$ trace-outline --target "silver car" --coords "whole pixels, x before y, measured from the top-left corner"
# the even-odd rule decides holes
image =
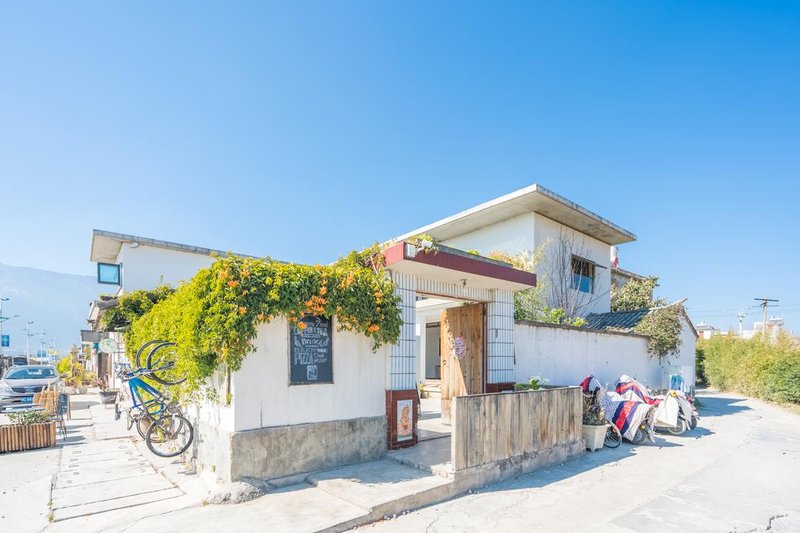
[[[23,366],[15,366],[8,369],[0,380],[0,409],[11,406],[18,406],[32,403],[34,393],[39,392],[48,385],[57,384],[59,380],[55,367],[51,365],[25,365]]]

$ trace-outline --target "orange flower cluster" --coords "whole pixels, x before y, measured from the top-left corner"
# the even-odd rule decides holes
[[[367,328],[368,333],[372,333],[376,332],[380,330],[380,327],[377,325],[376,324],[372,324]]]
[[[340,288],[344,290],[348,289],[354,284],[356,280],[356,276],[354,272],[350,272],[340,283]]]
[[[228,281],[228,286],[232,288],[235,288],[238,284],[239,283],[235,280],[232,280]]]
[[[309,300],[305,302],[306,311],[305,312],[309,314],[325,314],[325,305],[327,304],[327,300],[323,296],[313,295]]]

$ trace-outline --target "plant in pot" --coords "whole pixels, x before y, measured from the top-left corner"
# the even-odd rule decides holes
[[[529,383],[519,383],[515,384],[514,389],[515,391],[530,390],[534,391],[539,390],[550,380],[545,379],[540,376],[534,376],[529,379]]]
[[[583,404],[583,420],[582,433],[586,449],[594,451],[603,447],[608,426],[602,407],[594,402],[589,398],[584,397]]]
[[[93,385],[99,387],[99,391],[100,399],[102,404],[114,404],[116,400],[118,393],[118,388],[109,388],[106,381],[104,377],[103,379],[95,379]]]

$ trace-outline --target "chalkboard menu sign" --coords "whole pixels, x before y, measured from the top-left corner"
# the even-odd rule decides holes
[[[290,384],[333,383],[332,344],[332,323],[331,319],[319,316],[306,316],[299,321],[306,327],[290,326]]]

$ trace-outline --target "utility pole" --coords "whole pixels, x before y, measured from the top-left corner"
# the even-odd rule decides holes
[[[739,326],[739,337],[741,340],[743,333],[743,321],[745,317],[744,311],[743,309],[739,309],[737,315],[736,315],[738,320]]]
[[[30,365],[30,338],[35,335],[30,333],[30,327],[35,321],[28,321],[25,329],[26,333],[26,364]]]
[[[757,301],[760,301],[763,311],[763,329],[766,339],[767,329],[767,308],[769,302],[776,302],[780,301],[776,299],[762,298],[753,298]]]

